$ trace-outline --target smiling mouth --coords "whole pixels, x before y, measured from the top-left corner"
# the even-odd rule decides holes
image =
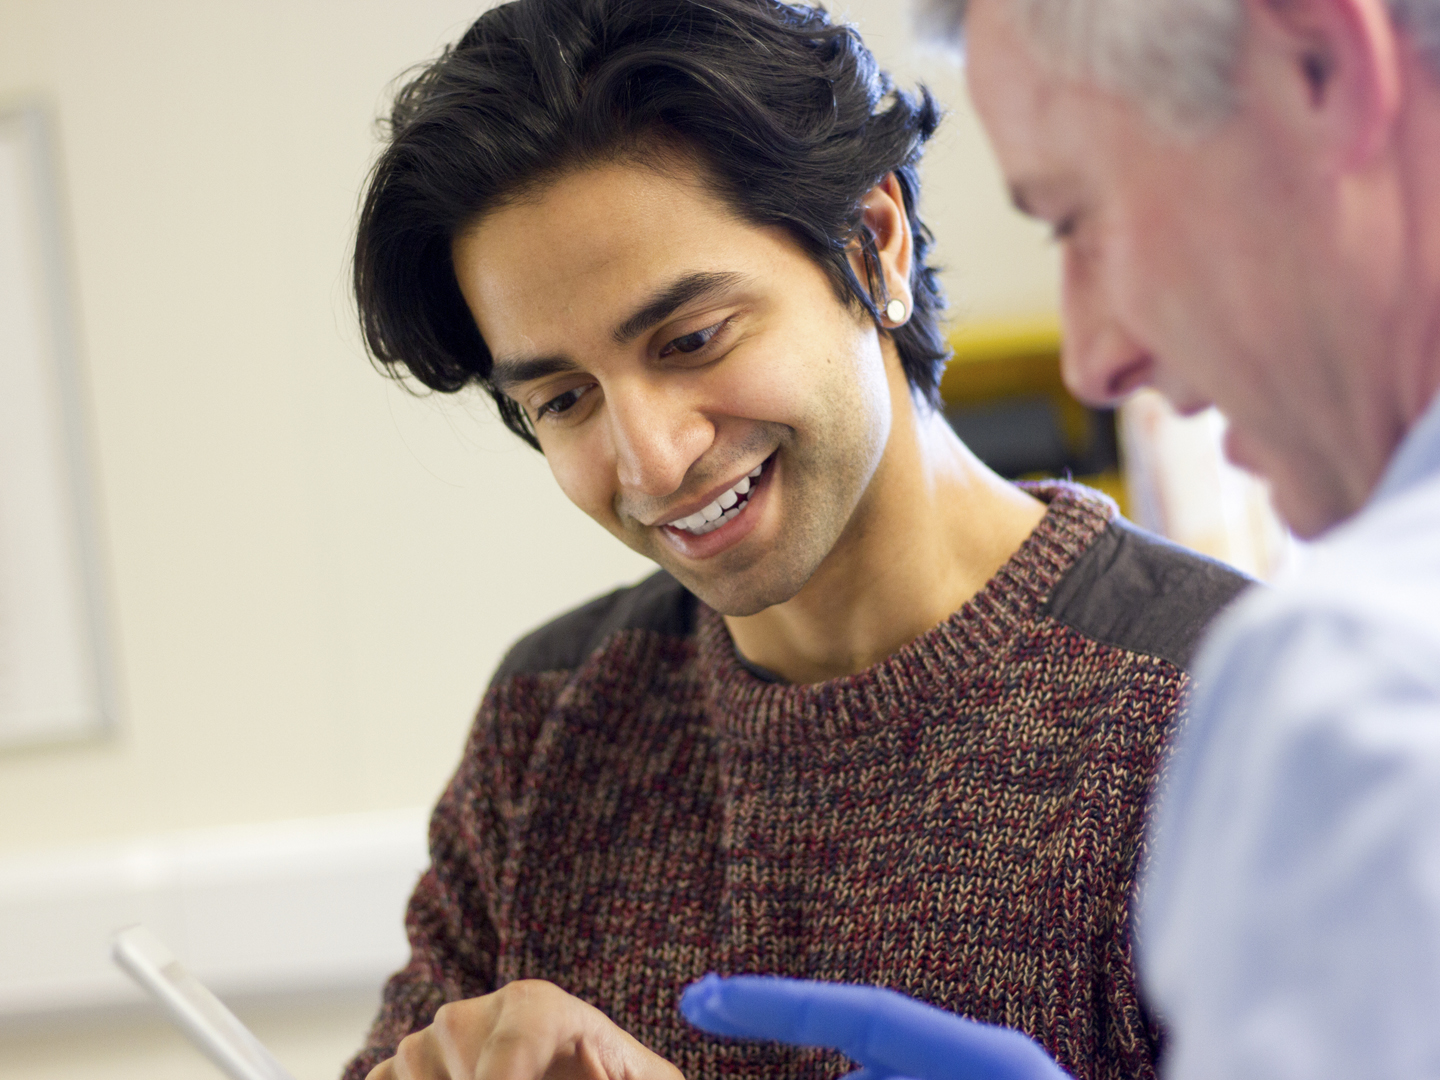
[[[760,477],[768,463],[768,458],[715,500],[690,516],[667,523],[665,527],[693,536],[702,536],[723,526],[739,515],[748,502],[753,482]]]

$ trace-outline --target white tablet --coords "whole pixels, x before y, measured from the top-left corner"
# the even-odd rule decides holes
[[[232,1080],[294,1080],[291,1075],[225,1005],[181,965],[169,949],[145,927],[136,925],[119,932],[114,939],[112,955],[118,965],[160,1003],[170,1019]]]

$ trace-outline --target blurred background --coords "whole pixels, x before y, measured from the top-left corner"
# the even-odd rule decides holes
[[[541,458],[507,434],[480,397],[416,397],[376,374],[360,349],[346,283],[351,226],[392,80],[457,36],[484,6],[455,0],[245,0],[0,0],[0,1074],[8,1080],[195,1077],[214,1073],[109,967],[104,947],[113,928],[143,918],[224,996],[301,1080],[333,1077],[362,1040],[384,973],[404,960],[400,905],[424,861],[424,815],[455,764],[475,704],[506,645],[546,618],[649,569],[564,500]],[[947,409],[958,430],[1006,475],[1076,474],[1108,490],[1144,523],[1262,575],[1273,571],[1286,546],[1257,489],[1218,462],[1214,417],[1181,423],[1151,400],[1112,415],[1079,407],[1058,382],[1057,255],[1041,229],[1011,211],[951,57],[915,48],[906,11],[893,0],[835,4],[903,85],[924,80],[951,111],[924,162],[925,204],[953,305],[957,359],[945,381]]]

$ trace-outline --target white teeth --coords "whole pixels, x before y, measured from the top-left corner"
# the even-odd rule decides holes
[[[719,528],[735,518],[740,512],[740,508],[735,508],[725,512],[721,517],[711,522],[707,522],[704,526],[694,531],[697,535],[704,535]]]
[[[716,501],[687,517],[669,523],[669,527],[687,531],[695,535],[704,535],[738,516],[742,508],[737,505],[739,498],[748,494],[752,487],[751,480],[763,472],[763,463],[744,476],[729,490],[718,497]]]

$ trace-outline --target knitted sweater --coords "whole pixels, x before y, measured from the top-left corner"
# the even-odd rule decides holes
[[[1187,682],[1184,667],[1201,629],[1246,583],[1238,574],[1133,529],[1099,496],[1071,484],[1034,487],[1050,506],[1040,525],[986,586],[947,621],[861,674],[800,687],[766,681],[741,662],[722,619],[663,573],[586,605],[525,638],[507,656],[484,697],[459,769],[435,810],[430,833],[432,860],[408,907],[411,962],[390,980],[366,1046],[344,1075],[359,1080],[446,1001],[478,996],[518,978],[543,977],[596,1006],[694,1080],[830,1080],[848,1068],[836,1053],[714,1039],[686,1026],[675,1008],[680,989],[706,972],[770,974],[885,985],[957,1013],[1029,1032],[1079,1080],[1153,1076],[1157,1035],[1140,1006],[1126,919],[1142,838],[1142,814]]]

